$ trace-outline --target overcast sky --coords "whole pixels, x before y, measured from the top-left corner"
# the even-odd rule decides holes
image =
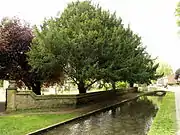
[[[179,0],[91,0],[95,3],[99,3],[104,9],[108,9],[113,12],[116,11],[117,15],[121,17],[126,25],[129,23],[132,29],[142,37],[143,44],[147,47],[148,52],[154,56],[154,57],[158,56],[162,60],[168,62],[173,68],[175,70],[180,67],[180,35],[177,34],[178,29],[176,25],[176,19],[174,14],[176,5]],[[43,21],[44,17],[48,17],[56,15],[58,11],[62,11],[66,7],[68,2],[73,0],[0,0],[1,4],[0,11],[0,18],[7,16],[17,16],[28,21],[32,24],[39,24]]]

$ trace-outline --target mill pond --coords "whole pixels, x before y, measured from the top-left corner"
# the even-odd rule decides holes
[[[87,118],[75,121],[58,127],[43,134],[46,135],[146,135],[148,132],[152,123],[153,119],[155,116],[158,110],[158,106],[151,100],[146,97],[142,97],[140,98],[123,104],[118,107],[101,112]],[[162,97],[158,97],[157,96],[156,101],[161,102]]]

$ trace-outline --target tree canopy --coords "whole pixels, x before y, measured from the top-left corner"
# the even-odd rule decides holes
[[[98,5],[94,5],[89,1],[78,2],[71,2],[64,11],[59,16],[44,21],[40,28],[35,27],[35,37],[30,52],[28,52],[29,60],[29,64],[37,71],[48,76],[48,74],[57,73],[61,71],[73,80],[77,85],[80,93],[85,93],[90,86],[97,81],[102,80],[105,82],[110,82],[114,83],[118,81],[126,81],[134,83],[137,82],[149,82],[150,79],[155,79],[156,77],[155,73],[158,65],[154,65],[153,60],[142,45],[140,36],[136,34],[128,27],[126,28],[122,23],[122,19],[117,17],[115,13],[113,15],[108,11],[104,10]]]
[[[27,22],[23,21],[16,17],[10,18],[4,17],[6,18],[3,18],[0,24],[0,79],[9,80],[16,80],[17,83],[19,87],[23,86],[24,85],[31,89],[37,94],[42,94],[40,93],[41,83],[41,77],[40,73],[36,72],[31,72],[31,66],[28,64],[27,57],[26,53],[30,50],[32,40],[34,36],[32,32],[32,29]]]
[[[131,84],[129,85],[133,86],[133,83],[142,84],[147,83],[145,84],[150,84],[152,80],[155,80],[161,77],[162,75],[156,72],[157,68],[158,68],[159,64],[155,64],[155,59],[152,59],[150,55],[147,52],[143,51],[143,52],[143,56],[141,53],[133,63],[133,67],[127,75],[128,79],[126,80]],[[146,48],[142,49],[144,50]]]

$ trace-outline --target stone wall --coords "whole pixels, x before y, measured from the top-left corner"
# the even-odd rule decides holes
[[[86,104],[93,102],[97,102],[105,100],[109,100],[115,98],[116,96],[116,91],[110,90],[108,91],[104,91],[96,92],[81,94],[76,95],[77,97],[77,105]]]
[[[92,102],[96,102],[111,99],[116,98],[116,94],[117,95],[121,94],[121,92],[117,92],[112,90],[89,93],[73,95],[37,95],[35,94],[31,91],[19,91],[11,89],[7,89],[7,110],[11,110],[28,109],[43,109],[56,108],[69,107],[74,108],[78,106],[78,105],[87,104]]]
[[[7,110],[11,110],[26,109],[43,109],[54,108],[69,107],[67,106],[75,107],[77,101],[76,96],[77,95],[37,95],[35,94],[31,91],[23,91],[11,90],[7,90]]]

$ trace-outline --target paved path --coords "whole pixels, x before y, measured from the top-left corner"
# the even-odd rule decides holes
[[[5,112],[5,102],[0,102],[0,113],[3,112]]]
[[[0,113],[5,111],[5,99],[6,101],[5,96],[5,92],[1,87],[0,89]]]
[[[5,102],[5,89],[4,91],[1,87],[0,89],[0,102]]]

